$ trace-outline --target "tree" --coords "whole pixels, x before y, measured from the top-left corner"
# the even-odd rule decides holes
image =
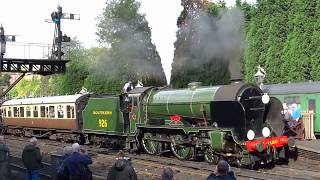
[[[154,44],[151,41],[151,31],[146,20],[144,15],[139,14],[139,10],[140,4],[133,0],[108,0],[106,3],[103,13],[98,20],[98,30],[97,34],[101,43],[111,46],[110,51],[105,57],[101,57],[97,62],[96,67],[98,69],[103,69],[103,73],[106,78],[102,80],[108,84],[105,84],[108,89],[113,86],[115,91],[120,91],[123,84],[119,85],[118,83],[124,83],[130,79],[134,81],[142,80],[145,85],[163,86],[166,82],[165,75],[162,68],[160,58]],[[94,75],[90,76],[92,80],[95,77],[103,77],[98,71]],[[115,86],[114,82],[117,82]]]
[[[186,87],[189,82],[196,81],[201,81],[205,85],[225,84],[230,82],[230,73],[240,75],[240,64],[242,40],[241,25],[240,25],[242,14],[236,8],[230,10],[226,9],[224,2],[218,4],[202,0],[183,0],[182,4],[184,8],[179,17],[177,23],[179,28],[177,34],[177,39],[175,43],[175,49],[174,58],[172,66],[172,71],[171,84],[175,87]],[[231,71],[229,72],[228,67]]]
[[[247,46],[244,58],[245,76],[247,81],[254,82],[253,76],[256,71],[256,66],[260,65],[265,68],[267,74],[266,79],[266,83],[278,83],[312,80],[318,80],[319,78],[319,53],[319,1],[315,0],[259,0],[256,5],[252,6],[250,11],[246,11],[251,20],[246,22],[247,34],[246,33]]]

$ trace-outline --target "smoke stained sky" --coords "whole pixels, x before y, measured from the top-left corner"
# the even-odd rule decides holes
[[[31,0],[26,1],[16,0],[1,0],[0,23],[4,26],[6,34],[13,34],[20,35],[16,38],[18,42],[30,43],[28,42],[52,44],[54,28],[53,24],[45,22],[45,19],[50,19],[50,13],[56,10],[58,4],[63,7],[63,12],[68,13],[76,13],[80,14],[81,20],[79,21],[63,20],[62,25],[63,33],[72,37],[76,36],[83,44],[87,48],[99,46],[96,40],[96,17],[101,14],[106,0],[95,0],[91,1],[87,0]],[[182,9],[179,0],[138,0],[141,4],[141,13],[147,13],[146,17],[152,30],[152,38],[162,59],[162,64],[167,77],[170,77],[170,71],[173,58],[173,43],[176,38],[176,34],[171,30],[176,28],[176,19]],[[21,58],[40,58],[47,49],[21,46],[15,46],[8,44],[6,57]],[[227,6],[233,6],[236,0],[226,0]],[[256,0],[246,0],[251,3]],[[156,26],[160,27],[158,31]]]

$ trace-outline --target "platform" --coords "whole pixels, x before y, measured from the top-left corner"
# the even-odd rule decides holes
[[[296,140],[296,145],[298,148],[306,150],[311,151],[318,153],[320,153],[320,139],[315,139],[317,140]]]

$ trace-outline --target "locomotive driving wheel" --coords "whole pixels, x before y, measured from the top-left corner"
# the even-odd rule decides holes
[[[214,153],[214,152],[211,147],[208,147],[204,152],[204,157],[206,161],[210,164],[218,164],[220,157]]]
[[[170,147],[172,152],[178,159],[182,160],[186,160],[190,159],[193,155],[193,148],[190,146],[184,145],[186,144],[181,143],[184,139],[182,135],[174,135],[172,136],[171,137],[171,142]]]
[[[159,153],[160,151],[161,143],[151,139],[158,137],[156,136],[158,135],[154,135],[151,133],[144,133],[144,135],[142,139],[142,146],[146,153],[151,154],[149,155],[154,155]]]

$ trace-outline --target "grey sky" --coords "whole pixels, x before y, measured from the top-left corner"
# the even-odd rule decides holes
[[[16,38],[18,42],[31,43],[41,43],[52,44],[54,29],[54,24],[45,22],[46,19],[50,19],[51,12],[56,11],[58,3],[63,7],[63,12],[68,13],[80,13],[81,21],[63,20],[62,25],[63,34],[73,37],[76,35],[86,48],[97,46],[96,38],[96,17],[101,14],[104,6],[105,0],[31,0],[3,0],[1,3],[0,18],[0,22],[4,27],[7,34],[13,34],[20,35]],[[152,39],[156,46],[162,59],[162,63],[169,81],[172,60],[173,58],[173,43],[176,38],[176,20],[182,9],[180,5],[180,0],[137,0],[142,3],[141,8],[141,13],[146,13],[146,17],[152,30]],[[42,54],[47,53],[48,49],[44,48],[23,46],[23,43],[19,46],[8,43],[6,57],[25,58],[41,58]],[[234,5],[235,0],[226,0],[228,6]],[[251,2],[255,0],[247,0]]]

